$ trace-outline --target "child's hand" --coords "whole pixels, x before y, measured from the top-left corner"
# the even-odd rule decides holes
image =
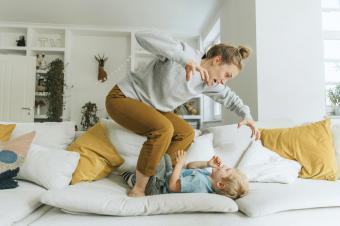
[[[216,168],[221,166],[222,164],[222,163],[221,159],[217,156],[213,156],[208,162],[208,166],[211,167]]]
[[[178,150],[178,152],[176,154],[176,165],[181,165],[179,166],[184,167],[187,153],[182,150]]]

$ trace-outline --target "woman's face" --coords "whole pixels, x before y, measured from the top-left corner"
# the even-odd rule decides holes
[[[212,58],[206,68],[209,74],[209,80],[213,83],[225,84],[229,80],[234,78],[239,74],[240,70],[233,64],[228,64],[222,63],[221,56],[217,56],[213,58]]]

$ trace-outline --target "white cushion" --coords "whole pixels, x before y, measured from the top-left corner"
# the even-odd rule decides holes
[[[338,170],[339,180],[340,178],[340,124],[336,124],[334,125],[333,123],[332,128],[333,136],[333,140],[335,148],[336,154],[336,158],[338,166]]]
[[[101,119],[102,123],[106,127],[108,136],[111,142],[119,153],[123,158],[125,160],[123,164],[118,168],[118,171],[129,171],[133,172],[135,171],[138,158],[139,154],[144,142],[146,141],[146,137],[137,134],[121,126],[112,120]]]
[[[209,134],[205,134],[201,136],[195,138],[193,142],[189,148],[187,152],[187,156],[186,163],[188,163],[194,161],[207,161],[212,158],[215,154],[213,144],[213,136],[210,132]]]
[[[340,181],[332,182],[334,181],[303,179],[299,179],[290,184],[270,183],[251,183],[249,194],[237,200],[236,201],[241,211],[247,215],[253,217],[262,216],[278,212],[290,210],[313,208],[340,206]]]
[[[150,196],[135,198],[128,197],[126,194],[127,187],[120,176],[114,175],[110,175],[110,177],[97,181],[91,183],[87,182],[82,182],[63,189],[52,189],[45,193],[41,198],[41,202],[63,209],[67,211],[99,214],[124,216],[145,215],[192,212],[200,211],[201,212],[233,212],[237,211],[237,205],[233,200],[226,197],[214,194],[202,193],[176,193]]]
[[[139,135],[121,126],[112,120],[104,119],[100,119],[107,130],[108,136],[111,142],[125,161],[117,170],[121,172],[126,171],[135,172],[137,163],[139,154],[142,147],[147,138],[144,136]],[[200,130],[195,130],[196,137],[200,135]]]
[[[258,182],[270,182],[287,183],[291,183],[295,181],[298,177],[299,173],[301,169],[301,165],[297,161],[286,159],[282,157],[276,153],[268,149],[261,144],[261,141],[252,141],[250,147],[246,151],[242,157],[237,167],[246,175],[249,181]]]
[[[12,133],[11,138],[12,139],[31,131],[36,131],[36,134],[33,143],[36,144],[55,148],[66,149],[69,144],[74,140],[75,132],[75,122],[66,121],[64,122],[55,122],[33,123],[27,123],[5,122],[0,122],[0,124],[5,124],[12,123],[16,124],[16,127]]]
[[[33,212],[37,208],[41,205],[40,200],[40,196],[46,191],[44,188],[29,182],[18,180],[18,187],[11,189],[0,190],[0,213],[1,225],[5,225],[4,221],[5,222],[10,222],[11,224],[27,216]]]
[[[217,146],[214,147],[215,154],[220,157],[224,165],[228,166],[233,168],[236,167],[244,151],[242,149],[238,148],[237,144],[231,143],[226,143],[228,144],[224,144]]]
[[[19,171],[18,178],[27,180],[33,182],[42,186],[48,189],[55,188],[62,188],[68,186],[72,178],[72,175],[76,168],[80,157],[79,153],[45,147],[38,145],[32,144],[25,160]]]
[[[237,129],[237,124],[230,124],[232,125],[227,125],[211,127],[204,129],[202,133],[213,133],[213,143],[215,150],[216,154],[221,157],[223,162],[227,165],[231,167],[235,167],[239,162],[244,151],[248,148],[251,142],[255,138],[251,138],[251,132],[250,128],[244,125]],[[260,121],[256,122],[256,126],[259,128],[281,128],[290,127],[295,124],[292,120],[286,119],[274,119],[276,120]]]
[[[245,126],[243,126],[239,128],[237,128],[237,124],[233,124],[231,125],[227,125],[212,127],[210,127],[204,130],[204,133],[212,133],[214,138],[213,139],[213,143],[214,147],[217,147],[226,144],[234,144],[238,146],[240,148],[245,150],[251,140],[250,135],[251,137],[251,132],[249,128]]]

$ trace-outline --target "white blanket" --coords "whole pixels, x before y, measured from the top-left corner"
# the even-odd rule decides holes
[[[287,183],[291,183],[297,179],[301,166],[298,162],[291,160],[286,159],[282,157],[276,153],[262,146],[261,141],[253,141],[242,157],[237,167],[248,177],[249,181],[256,182],[270,182]]]

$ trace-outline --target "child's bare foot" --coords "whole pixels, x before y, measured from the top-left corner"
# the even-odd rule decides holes
[[[132,190],[128,192],[128,196],[131,197],[142,197],[146,195],[144,194],[146,193],[142,192]]]

